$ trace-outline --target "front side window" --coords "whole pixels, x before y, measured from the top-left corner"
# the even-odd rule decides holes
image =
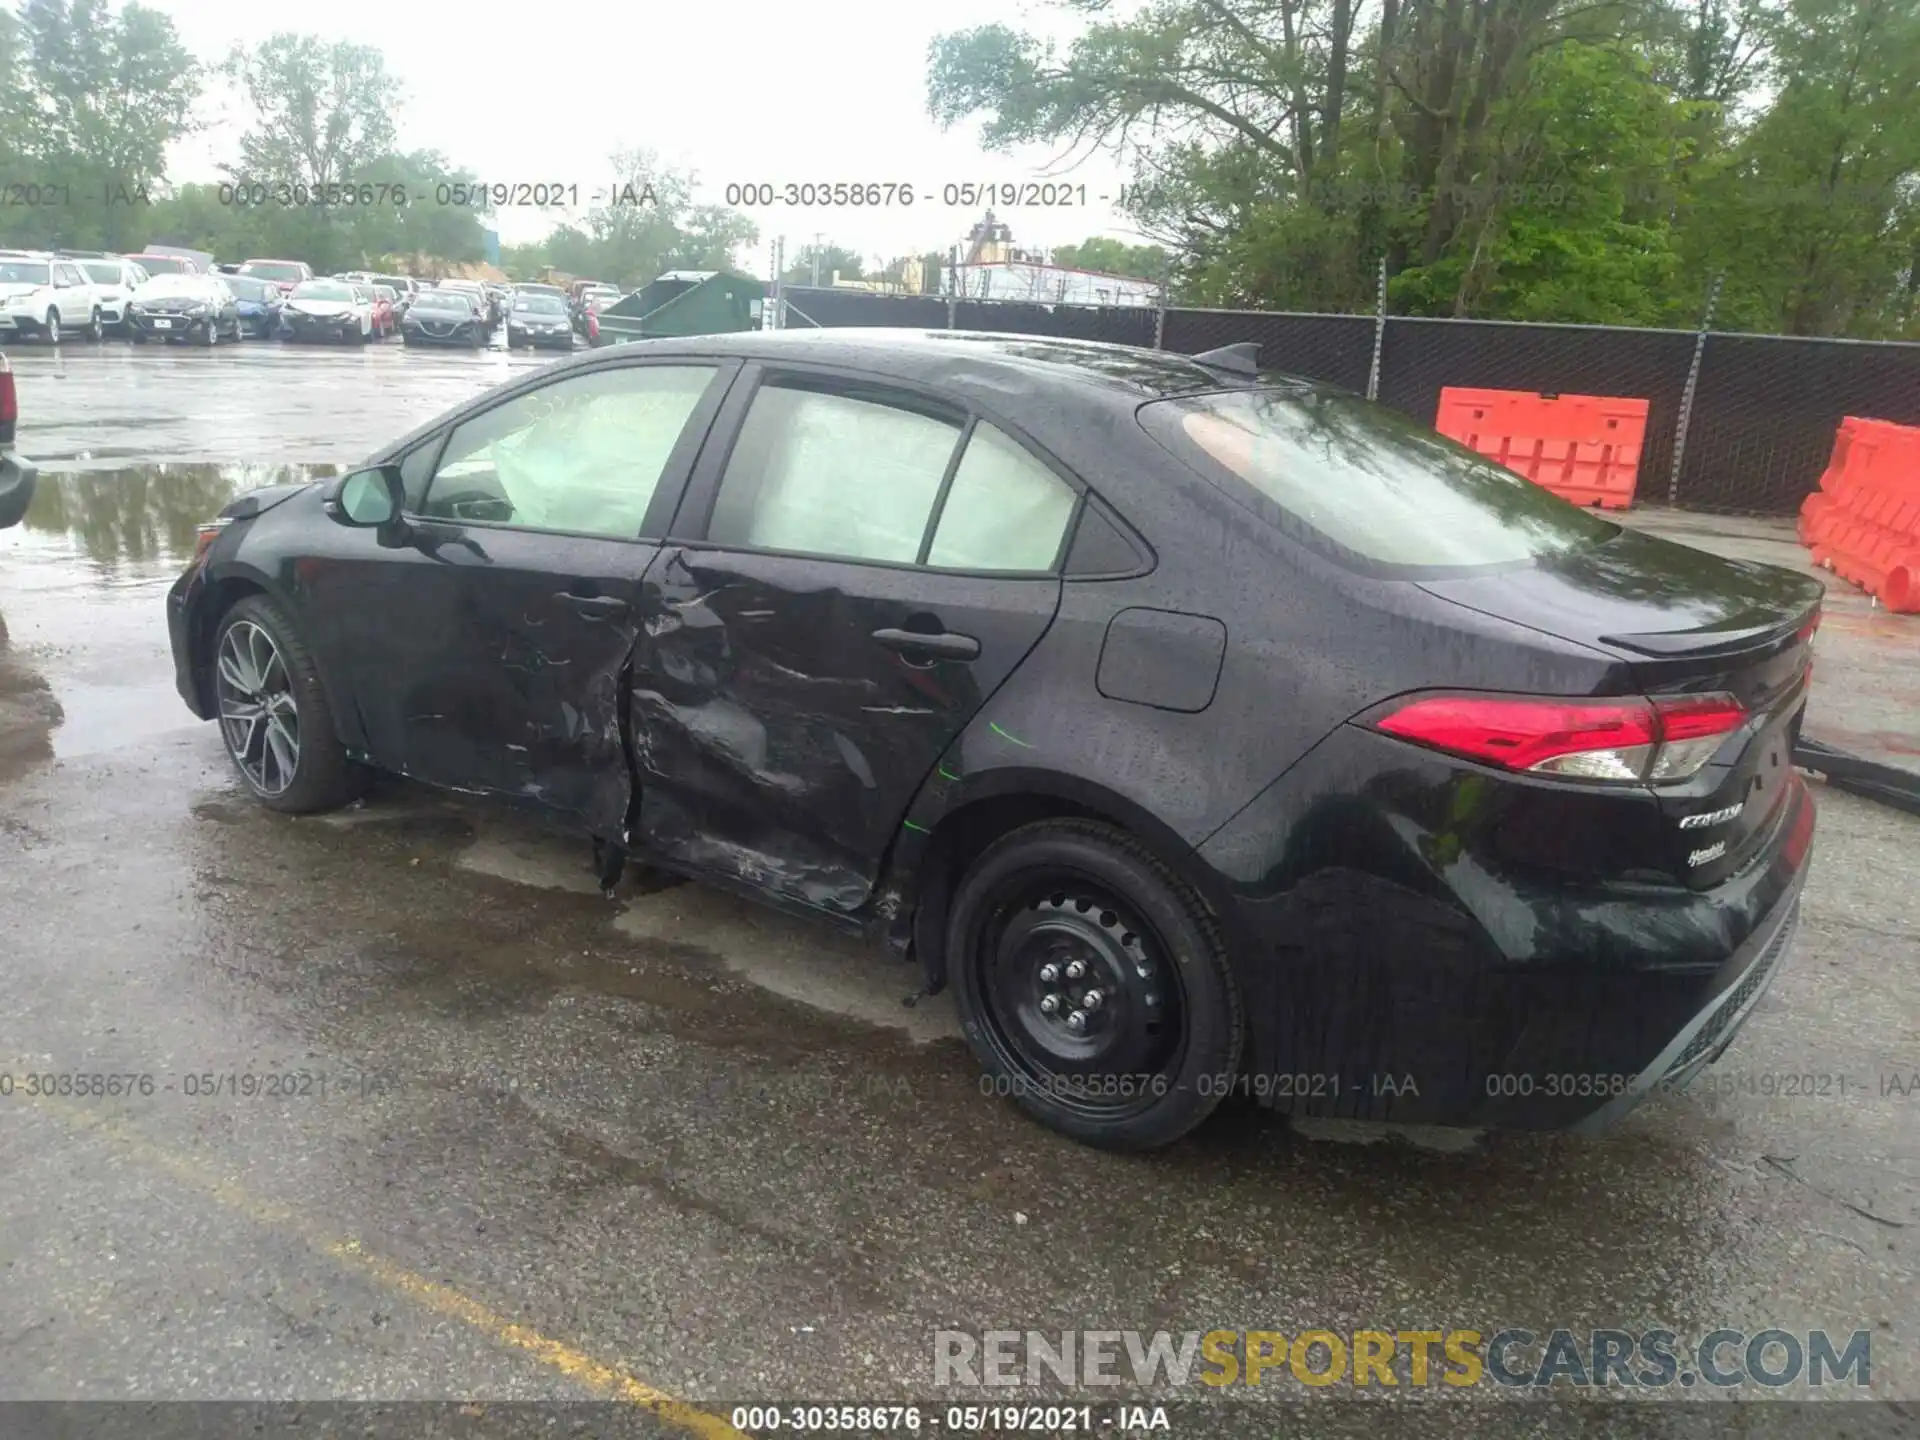
[[[637,537],[666,465],[691,413],[715,376],[713,366],[662,366],[612,368],[559,380],[510,399],[454,428],[430,483],[422,513],[429,518],[488,521],[530,528],[626,538]]]
[[[959,419],[906,407],[913,402],[769,383],[757,391],[728,461],[708,528],[708,538],[716,544],[796,552],[845,559],[905,563],[917,561],[927,524],[962,428]]]

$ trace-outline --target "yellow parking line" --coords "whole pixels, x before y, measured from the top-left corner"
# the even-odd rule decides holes
[[[292,1210],[264,1201],[188,1159],[154,1145],[120,1122],[81,1107],[46,1098],[36,1098],[38,1107],[70,1124],[104,1135],[135,1155],[259,1224],[292,1233],[316,1251],[396,1292],[532,1357],[603,1397],[640,1406],[668,1423],[709,1440],[746,1440],[744,1434],[721,1417],[688,1404],[535,1329],[516,1322],[456,1290],[366,1250],[357,1239],[342,1239],[319,1231]]]

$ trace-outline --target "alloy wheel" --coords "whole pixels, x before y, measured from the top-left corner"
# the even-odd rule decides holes
[[[50,344],[59,345],[62,337],[60,319],[57,311],[50,310],[46,316],[45,325],[45,332],[46,338]]]
[[[292,784],[300,758],[300,721],[298,704],[284,659],[268,631],[251,621],[238,619],[222,636],[216,663],[216,687],[221,729],[229,752],[252,785],[264,795],[279,795]]]
[[[1160,938],[1126,903],[1081,876],[1060,876],[1023,887],[1023,898],[1001,908],[983,939],[984,1000],[994,1047],[1025,1081],[1044,1090],[1055,1102],[1088,1115],[1110,1116],[1147,1107],[1164,1094],[1164,1082],[1177,1072],[1185,1035],[1182,983]]]

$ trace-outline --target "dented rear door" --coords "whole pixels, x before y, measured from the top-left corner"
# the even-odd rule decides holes
[[[851,913],[866,904],[914,795],[976,713],[1031,652],[1051,624],[1060,600],[1059,554],[1079,499],[1079,487],[1036,450],[940,392],[854,372],[769,364],[749,367],[727,398],[668,541],[643,584],[645,620],[633,668],[631,727],[639,781],[639,839],[678,866],[828,912]]]
[[[636,656],[633,725],[640,775],[640,834],[646,846],[681,865],[830,911],[851,912],[864,904],[915,792],[973,716],[1032,649],[1053,619],[1061,593],[1058,576],[989,578],[668,545],[646,582],[649,623]],[[888,632],[969,638],[980,647],[972,657],[920,650]]]

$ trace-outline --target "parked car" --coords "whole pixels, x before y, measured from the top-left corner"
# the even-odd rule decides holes
[[[566,312],[565,302],[558,296],[535,294],[521,294],[513,298],[507,317],[507,340],[509,348],[529,347],[569,350],[573,349],[573,335]]]
[[[423,291],[414,299],[402,321],[403,342],[409,346],[420,344],[456,345],[475,349],[486,348],[493,329],[482,310],[480,300],[467,291],[436,288]]]
[[[123,258],[111,257],[80,259],[76,261],[92,283],[103,326],[107,331],[124,334],[127,330],[126,306],[134,290],[150,277],[140,266]]]
[[[223,338],[238,341],[243,335],[237,299],[223,276],[200,274],[164,274],[151,277],[135,289],[129,299],[126,311],[132,339],[139,344],[154,339],[169,341],[196,338],[201,345],[213,346]]]
[[[11,258],[0,258],[0,336],[37,336],[58,345],[67,331],[84,333],[88,339],[99,340],[104,332],[102,302],[93,283],[77,260],[60,259],[44,253],[27,252]]]
[[[419,282],[407,277],[385,274],[375,276],[376,283],[385,284],[393,288],[396,292],[394,306],[397,318],[403,317],[407,308],[421,288]]]
[[[18,412],[18,400],[14,374],[5,355],[0,353],[0,528],[8,528],[19,523],[30,505],[36,485],[37,469],[32,463],[13,451]]]
[[[373,308],[371,292],[346,282],[330,279],[317,279],[298,283],[288,296],[281,313],[281,333],[283,338],[294,341],[352,341],[363,344],[373,338]]]
[[[372,299],[374,333],[377,338],[385,338],[397,332],[399,324],[399,314],[396,308],[397,296],[392,286],[376,283],[365,287],[370,292]]]
[[[458,290],[474,297],[481,312],[486,318],[490,330],[498,327],[503,317],[500,306],[482,282],[459,279],[449,279],[438,282],[437,288],[443,290]]]
[[[254,277],[233,275],[224,279],[234,294],[243,333],[258,338],[273,338],[279,333],[285,300],[277,284],[269,280]]]
[[[1240,347],[1194,356],[1027,336],[817,329],[712,335],[601,349],[516,377],[415,430],[338,480],[249,493],[168,595],[178,689],[195,714],[214,720],[242,780],[269,808],[304,813],[349,802],[368,766],[463,790],[532,797],[600,842],[608,884],[627,848],[654,864],[877,934],[918,961],[926,989],[952,985],[964,1032],[994,1091],[1081,1141],[1136,1149],[1171,1142],[1240,1090],[1299,1113],[1446,1125],[1599,1127],[1721,1053],[1778,970],[1792,933],[1813,834],[1813,800],[1792,763],[1823,590],[1797,572],[1722,559],[1612,523],[1388,409],[1324,384],[1259,373]]]
[[[284,294],[290,297],[297,286],[314,278],[311,268],[306,262],[275,259],[249,259],[242,263],[237,273],[241,275],[268,280],[276,284]]]
[[[149,252],[145,252],[127,257],[131,262],[140,266],[151,278],[166,274],[182,274],[195,275],[205,273],[201,266],[193,259],[186,256]]]
[[[587,329],[589,316],[597,316],[603,310],[623,298],[623,292],[613,286],[595,286],[582,290],[572,309],[572,323],[574,329],[584,334]]]

